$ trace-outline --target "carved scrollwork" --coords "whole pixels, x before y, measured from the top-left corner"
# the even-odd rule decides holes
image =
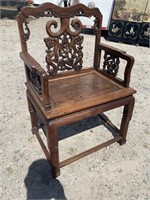
[[[62,35],[65,31],[65,28],[67,27],[61,27],[60,30],[59,30],[56,32],[55,33],[52,29],[52,25],[54,28],[54,29],[58,28],[58,22],[54,20],[49,20],[46,25],[46,29],[47,33],[50,37],[58,37]]]
[[[103,68],[104,72],[105,72],[115,77],[116,77],[119,69],[119,64],[120,62],[119,57],[113,56],[111,55],[106,52],[105,51],[104,58]]]
[[[28,26],[29,22],[25,21],[24,24],[24,33],[23,38],[26,42],[29,38],[30,34],[30,30]]]
[[[74,31],[71,30],[69,26],[69,19],[67,18],[63,19],[61,21],[60,27],[61,25],[60,30],[56,31],[58,32],[53,32],[51,28],[53,26],[55,29],[58,28],[58,22],[54,20],[49,20],[46,25],[46,30],[49,36],[52,37],[58,37],[64,34],[65,32],[69,34],[69,35],[76,36],[81,32],[82,28],[82,24],[80,20],[78,19],[73,19],[71,22],[71,26],[73,27]]]
[[[66,31],[69,35],[76,36],[79,34],[80,34],[80,33],[82,30],[82,24],[80,20],[78,19],[73,19],[71,22],[71,26],[73,27],[75,31],[71,31],[69,27],[66,28]]]
[[[51,75],[56,75],[58,71],[73,70],[71,69],[77,70],[81,69],[83,61],[82,62],[83,55],[82,50],[83,36],[79,35],[82,29],[82,25],[80,21],[77,19],[73,19],[71,23],[72,28],[73,27],[74,31],[71,30],[69,24],[69,20],[70,19],[66,18],[61,20],[60,28],[57,32],[53,32],[51,28],[53,24],[54,29],[58,27],[58,22],[57,22],[53,20],[48,21],[46,25],[46,29],[49,36],[49,37],[44,39],[44,41],[48,49],[46,51],[47,53],[46,58],[48,73]]]
[[[46,58],[48,73],[51,75],[55,75],[58,71],[73,70],[71,69],[78,70],[82,68],[82,62],[83,64],[82,57],[83,57],[82,48],[83,36],[79,36],[73,37],[65,33],[65,34],[59,37],[58,39],[50,37],[44,39],[45,42],[48,49],[46,50],[47,54]]]

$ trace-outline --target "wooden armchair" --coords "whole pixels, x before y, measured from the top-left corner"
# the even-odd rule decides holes
[[[54,178],[60,175],[60,168],[113,143],[117,142],[121,145],[125,143],[128,126],[132,115],[134,104],[134,99],[133,95],[136,91],[129,86],[131,70],[134,63],[134,58],[123,51],[111,47],[100,42],[101,35],[102,15],[98,8],[89,8],[82,4],[77,4],[67,8],[62,8],[50,3],[45,3],[38,7],[24,7],[21,11],[17,18],[19,30],[22,49],[20,55],[24,63],[26,74],[27,98],[31,117],[32,131],[36,136],[47,158],[52,165]],[[109,110],[113,109],[124,106],[122,121],[119,129],[110,122],[104,118],[102,119],[117,132],[116,136],[110,140],[75,156],[61,162],[59,160],[58,134],[57,133],[58,128],[96,115],[103,116],[102,113]],[[47,72],[41,66],[28,52],[27,45],[27,40],[29,43],[30,33],[28,19],[30,16],[38,18],[47,16],[46,31],[49,36],[43,39],[47,48],[46,54]],[[95,36],[95,43],[93,61],[93,68],[83,68],[83,47],[82,23],[79,18],[94,16],[93,29]],[[123,80],[117,77],[120,60],[126,60]],[[38,131],[42,126],[45,131],[47,140],[47,148],[40,136]],[[102,51],[104,52],[104,57],[101,59]],[[103,64],[100,64],[103,59]]]

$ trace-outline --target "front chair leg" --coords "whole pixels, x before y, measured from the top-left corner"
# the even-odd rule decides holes
[[[126,137],[128,129],[129,123],[132,117],[133,110],[135,101],[134,96],[131,101],[130,100],[129,104],[125,105],[124,108],[123,112],[123,116],[120,128],[120,135],[122,136],[122,140],[120,141],[119,142],[120,145],[122,145],[126,143]]]
[[[52,166],[52,174],[54,178],[55,178],[60,175],[59,159],[58,144],[58,138],[57,127],[56,127],[51,124],[49,124],[47,128],[47,141],[50,154],[50,162]]]
[[[39,128],[38,125],[38,121],[35,110],[29,98],[28,99],[28,95],[27,97],[28,107],[30,114],[32,129],[32,133],[34,134],[36,130],[37,133]]]

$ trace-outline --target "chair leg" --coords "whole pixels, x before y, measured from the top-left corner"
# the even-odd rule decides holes
[[[33,135],[36,130],[37,132],[39,128],[38,125],[38,121],[35,110],[29,98],[27,96],[28,107],[30,114],[31,121],[32,131]]]
[[[50,154],[50,160],[52,167],[52,173],[54,178],[55,178],[60,175],[59,157],[58,146],[58,137],[57,128],[50,124],[49,124],[47,128],[47,141]]]
[[[130,104],[125,105],[124,108],[123,112],[123,116],[120,128],[120,135],[122,136],[122,140],[120,141],[119,142],[120,145],[122,145],[126,143],[126,137],[128,129],[129,123],[132,117],[133,110],[135,101],[134,97],[129,103]]]

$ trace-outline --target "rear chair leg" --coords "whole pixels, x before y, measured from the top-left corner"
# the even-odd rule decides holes
[[[39,128],[38,127],[38,122],[35,110],[29,98],[27,96],[28,107],[30,114],[31,121],[32,131],[33,135],[36,131],[37,133]]]
[[[58,177],[60,174],[59,158],[58,145],[58,137],[57,128],[50,124],[49,124],[47,128],[47,138],[48,146],[50,154],[50,162],[52,166],[52,174],[54,178]]]
[[[133,110],[135,101],[134,96],[133,99],[128,103],[130,104],[125,105],[124,108],[123,112],[123,116],[120,128],[120,135],[122,136],[122,140],[120,141],[119,142],[120,145],[122,145],[126,143],[126,137],[128,129],[129,123],[132,117]]]

